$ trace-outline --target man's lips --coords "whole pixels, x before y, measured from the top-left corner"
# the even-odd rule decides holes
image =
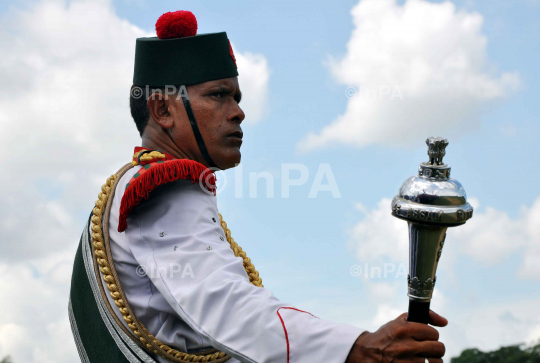
[[[235,131],[227,135],[227,137],[240,140],[241,141],[243,137],[243,132],[241,131]]]

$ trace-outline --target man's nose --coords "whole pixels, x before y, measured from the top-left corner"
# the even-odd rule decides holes
[[[245,114],[241,107],[237,104],[233,113],[232,112],[229,118],[229,121],[238,123],[239,125],[245,118]]]

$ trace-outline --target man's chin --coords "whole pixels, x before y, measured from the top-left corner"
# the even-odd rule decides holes
[[[213,160],[220,169],[224,170],[236,167],[240,163],[241,159],[241,153],[239,148],[236,148],[233,150],[228,151],[226,155],[224,155],[216,160]]]

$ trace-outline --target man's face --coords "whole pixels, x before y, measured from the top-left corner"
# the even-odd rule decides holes
[[[243,134],[240,125],[246,116],[239,106],[241,95],[237,77],[224,79],[188,86],[187,90],[194,115],[208,151],[215,164],[222,169],[231,168],[238,164],[241,158],[240,148]],[[170,106],[174,126],[171,135],[176,145],[189,155],[193,156],[197,161],[204,162],[194,136],[181,97],[175,97]]]

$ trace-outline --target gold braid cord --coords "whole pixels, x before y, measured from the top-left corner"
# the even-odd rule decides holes
[[[139,345],[171,361],[180,363],[195,362],[207,362],[220,363],[230,359],[230,355],[214,349],[212,354],[190,354],[176,350],[164,344],[155,338],[142,324],[133,314],[128,302],[122,299],[123,292],[120,282],[115,279],[116,274],[111,271],[114,267],[111,268],[104,243],[103,228],[103,223],[102,219],[108,199],[115,182],[117,175],[115,174],[108,178],[106,182],[103,186],[96,202],[91,221],[92,239],[95,258],[111,296],[123,317],[129,327],[140,341]],[[233,239],[225,221],[224,222],[220,213],[219,216],[221,226],[225,233],[228,242],[236,257],[241,257],[243,260],[243,265],[251,283],[255,286],[263,287],[262,281],[257,270],[255,268],[250,259],[238,244]]]
[[[236,257],[241,257],[243,260],[243,265],[247,274],[248,274],[250,283],[258,287],[264,287],[261,279],[258,272],[255,268],[250,259],[238,244],[234,240],[231,235],[231,233],[226,223],[223,219],[221,213],[220,215],[218,212],[221,226],[225,233],[228,242]]]

